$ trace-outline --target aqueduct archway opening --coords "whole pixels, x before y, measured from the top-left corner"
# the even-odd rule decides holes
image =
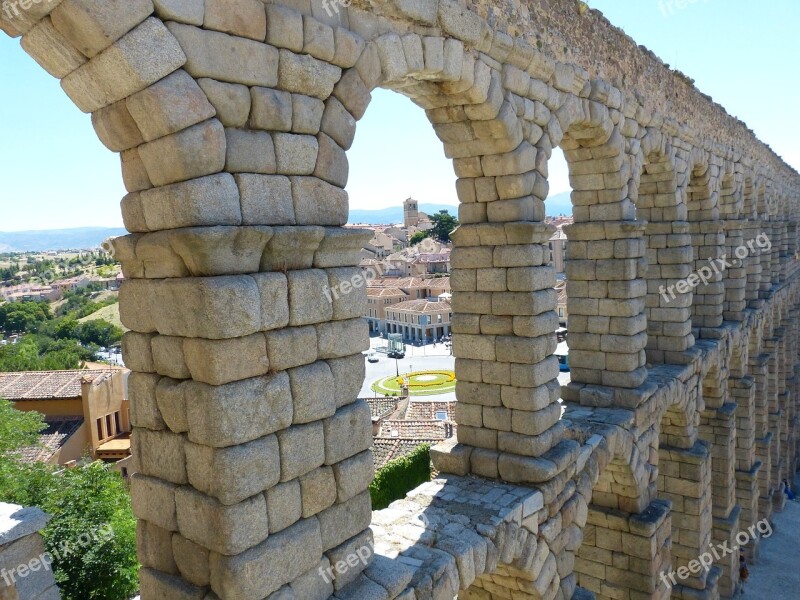
[[[349,5],[165,0],[102,3],[91,0],[53,0],[0,19],[0,23],[61,85],[78,107],[89,113],[102,143],[120,155],[127,194],[121,205],[129,235],[116,243],[128,279],[120,295],[125,337],[138,468],[132,491],[139,527],[143,598],[427,598],[459,595],[466,598],[678,597],[687,586],[697,598],[735,592],[737,576],[729,564],[691,575],[669,590],[660,572],[691,564],[691,556],[780,507],[779,478],[797,468],[797,340],[796,219],[800,178],[745,127],[595,14],[562,2],[536,19],[558,39],[536,41],[531,22],[508,11],[489,24],[480,11],[447,0]],[[367,487],[372,476],[370,412],[357,400],[367,336],[362,293],[326,294],[355,276],[363,234],[347,229],[346,154],[375,87],[398,90],[424,109],[455,168],[462,226],[453,234],[454,347],[459,384],[458,442],[434,449],[435,465],[446,477],[373,517]],[[558,384],[554,332],[558,324],[547,245],[552,231],[543,223],[548,159],[558,145],[569,159],[576,221],[569,231],[567,274],[571,282],[573,381],[563,392]],[[659,290],[739,243],[749,248],[740,265],[666,301]],[[379,556],[332,579],[319,575],[373,541]],[[623,84],[625,68],[637,70],[638,90]],[[737,213],[737,180],[742,180],[742,213]],[[561,39],[575,52],[565,59]]]

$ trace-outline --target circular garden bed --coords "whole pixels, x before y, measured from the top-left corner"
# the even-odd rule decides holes
[[[454,372],[443,370],[432,370],[430,371],[420,371],[382,378],[373,383],[371,387],[376,393],[393,396],[401,395],[403,386],[408,385],[410,396],[422,396],[442,394],[455,391],[456,380]]]

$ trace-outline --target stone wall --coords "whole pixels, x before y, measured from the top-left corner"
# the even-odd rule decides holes
[[[51,567],[51,560],[45,551],[44,543],[39,531],[45,527],[49,518],[39,509],[23,507],[0,502],[0,600],[61,600]]]
[[[706,569],[693,568],[712,543],[729,542],[781,507],[780,481],[798,468],[798,333],[797,220],[800,178],[743,125],[590,9],[568,0],[463,4],[449,0],[400,0],[343,5],[331,0],[127,0],[52,0],[0,18],[0,26],[50,73],[91,120],[102,143],[121,155],[127,235],[114,243],[126,277],[120,297],[132,405],[133,447],[141,471],[132,483],[145,600],[165,597],[230,600],[470,598],[717,598],[738,590],[736,562],[722,556]],[[357,254],[370,235],[343,227],[347,220],[347,152],[376,87],[393,89],[423,108],[456,172],[461,226],[452,236],[453,342],[456,357],[458,438],[431,451],[442,480],[372,516],[367,488],[372,475],[370,410],[357,396],[365,372],[360,352],[368,346]],[[559,146],[569,162],[575,222],[568,230],[567,262],[572,382],[563,389],[557,384],[555,275],[548,265],[551,230],[544,222],[549,158]],[[754,528],[745,550],[755,559],[759,538]],[[719,270],[722,255],[737,261]]]

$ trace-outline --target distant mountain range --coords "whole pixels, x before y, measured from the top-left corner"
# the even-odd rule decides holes
[[[106,238],[124,235],[128,233],[122,228],[85,227],[68,229],[9,232],[0,232],[0,252],[35,252],[53,250],[86,249],[98,247]],[[400,205],[383,209],[371,210],[354,209],[350,211],[349,224],[390,224],[403,222],[403,207]],[[572,207],[569,192],[554,195],[545,201],[547,216],[572,215]],[[420,211],[433,215],[441,210],[447,210],[454,215],[458,215],[458,205],[424,203],[419,206]]]
[[[84,249],[99,247],[102,242],[109,237],[127,234],[126,229],[120,228],[87,227],[85,228],[78,228],[55,230],[22,231],[16,232],[0,232],[0,252],[33,252],[53,250]]]
[[[402,205],[381,209],[370,210],[358,209],[350,210],[348,222],[352,224],[389,224],[402,223],[404,218]],[[572,205],[569,191],[549,197],[545,202],[546,214],[549,216],[572,215]],[[438,212],[443,209],[454,215],[458,215],[458,206],[443,204],[419,204],[419,210],[430,215]]]

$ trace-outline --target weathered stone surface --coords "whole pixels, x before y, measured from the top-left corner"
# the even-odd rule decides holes
[[[335,84],[341,76],[341,69],[335,66],[316,59],[312,56],[299,54],[283,49],[280,53],[280,63],[278,74],[277,88],[288,91],[313,96],[323,100],[329,97]],[[266,87],[275,87],[275,84],[260,84]]]
[[[22,38],[21,47],[43,68],[54,77],[63,78],[86,62],[86,57],[69,42],[54,26],[50,18],[45,18]]]
[[[339,226],[346,224],[348,216],[348,197],[346,191],[314,177],[291,177],[292,191],[296,221],[298,225],[316,225]]]
[[[183,343],[183,352],[188,370],[193,380],[213,385],[220,385],[257,376],[266,375],[270,367],[264,335],[254,334],[246,337],[212,341],[198,338],[186,339]],[[232,360],[232,357],[245,356],[249,359],[245,361]]]
[[[300,521],[291,527],[270,537],[263,543],[238,556],[212,556],[212,588],[223,597],[236,597],[245,600],[260,600],[301,575],[316,565],[322,552],[320,537],[320,525],[316,518],[311,518]]]
[[[372,443],[371,421],[369,407],[365,401],[361,400],[337,410],[335,415],[324,421],[325,439],[325,464],[332,465],[361,452],[369,448]]]
[[[267,27],[266,15],[263,3],[258,0],[205,0],[205,19],[203,24],[205,28],[225,32],[237,36],[247,38],[262,42],[265,40]]]
[[[290,381],[294,411],[293,424],[314,422],[333,415],[336,411],[334,379],[327,362],[319,361],[312,364],[288,370]]]
[[[225,168],[226,142],[225,131],[218,119],[212,119],[182,131],[139,146],[139,154],[147,170],[148,175],[155,187],[193,179],[220,172]],[[196,148],[203,148],[199,153]]]
[[[83,112],[92,112],[144,89],[181,67],[186,61],[186,57],[176,39],[158,19],[149,18],[93,59],[73,71],[61,81],[62,88]]]
[[[216,498],[224,505],[233,505],[272,487],[279,482],[280,474],[278,441],[274,434],[247,443],[220,449],[190,443],[186,444],[186,455],[189,483],[196,489]]]
[[[242,173],[235,176],[241,199],[242,223],[250,225],[294,225],[296,221],[294,211],[294,207],[290,179],[283,176],[273,176]]]
[[[186,54],[186,70],[195,78],[207,77],[215,80],[252,86],[275,87],[278,81],[278,51],[269,45],[219,32],[209,31],[177,23],[169,23],[168,26]]]
[[[215,116],[216,111],[194,79],[183,70],[178,70],[145,90],[126,99],[127,108],[146,142],[177,132]]]
[[[180,487],[176,492],[177,519],[180,532],[184,537],[217,553],[230,556],[236,555],[261,543],[268,535],[266,504],[264,495],[258,495],[231,506],[223,505],[216,500],[189,487]]]
[[[221,386],[213,386],[192,382],[187,393],[194,399],[188,405],[189,439],[195,443],[215,447],[225,447],[248,442],[286,428],[292,421],[292,407],[288,375],[281,373],[273,376],[254,378]]]
[[[53,25],[73,46],[88,58],[94,57],[131,30],[152,14],[154,8],[151,0],[135,0],[127,2],[120,0],[110,0],[99,6],[85,0],[63,0],[50,14]]]
[[[325,441],[322,423],[315,422],[310,424],[292,426],[277,433],[280,445],[281,465],[281,482],[286,482],[305,474],[325,463]]]

